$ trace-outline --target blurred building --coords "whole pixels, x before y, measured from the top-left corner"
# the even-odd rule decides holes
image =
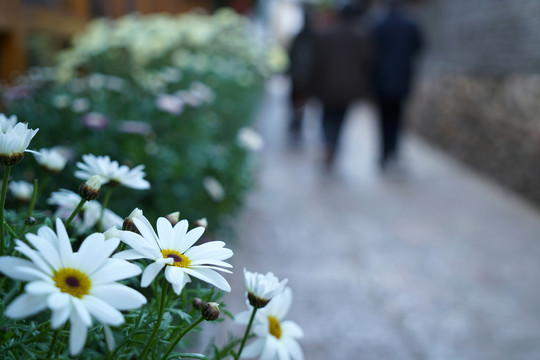
[[[142,14],[165,12],[174,14],[184,12],[196,7],[211,10],[217,3],[211,0],[0,0],[0,80],[8,81],[21,72],[34,65],[51,65],[54,61],[54,54],[59,50],[67,46],[72,35],[83,29],[86,23],[90,20],[97,17],[110,17],[115,18],[131,12],[138,12]]]
[[[427,43],[410,115],[416,130],[431,142],[449,152],[472,167],[540,204],[540,188],[537,184],[540,177],[538,162],[540,155],[540,33],[540,0],[501,0],[496,2],[489,0],[427,0],[416,5],[417,15],[422,19]]]

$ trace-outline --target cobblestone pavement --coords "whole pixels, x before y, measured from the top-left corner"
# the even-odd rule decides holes
[[[349,116],[340,160],[333,174],[324,173],[320,167],[318,125],[314,119],[306,123],[304,147],[294,150],[288,149],[285,134],[286,112],[283,81],[271,82],[258,125],[267,145],[260,155],[261,166],[258,184],[238,222],[234,256],[235,274],[229,278],[234,291],[226,299],[233,314],[244,309],[242,267],[259,272],[273,271],[281,278],[287,277],[294,294],[294,302],[288,317],[304,328],[305,336],[301,341],[307,360],[500,360],[540,359],[540,213],[529,205],[409,135],[404,142],[409,173],[400,180],[380,177],[375,166],[375,138],[373,116],[366,107],[357,107]]]

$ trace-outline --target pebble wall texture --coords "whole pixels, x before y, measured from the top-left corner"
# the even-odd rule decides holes
[[[433,144],[441,147],[477,170],[491,177],[540,205],[540,188],[536,185],[540,175],[538,156],[540,152],[540,50],[540,0],[503,0],[496,2],[488,0],[431,0],[420,2],[415,9],[425,31],[426,47],[419,68],[419,75],[409,109],[410,121],[415,130]]]

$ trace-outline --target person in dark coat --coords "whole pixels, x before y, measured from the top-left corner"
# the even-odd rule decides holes
[[[311,10],[306,5],[304,8],[304,23],[302,28],[292,41],[289,51],[289,73],[291,81],[290,104],[291,102],[291,115],[289,123],[289,131],[293,144],[297,144],[299,140],[302,127],[302,121],[305,105],[309,95],[308,82],[312,56],[312,46],[315,36],[315,32],[312,19]]]
[[[340,11],[337,23],[327,31],[318,35],[314,43],[310,81],[312,94],[319,99],[322,105],[322,124],[325,152],[325,162],[328,168],[332,166],[340,143],[340,139],[347,108],[353,101],[367,97],[369,92],[369,71],[371,66],[372,50],[367,31],[358,20],[361,14],[354,8],[347,6]]]
[[[371,32],[371,36],[376,55],[374,63],[374,86],[380,126],[380,166],[382,171],[387,170],[389,164],[396,164],[398,157],[399,144],[402,128],[404,104],[410,92],[413,75],[413,67],[415,59],[422,48],[422,38],[419,26],[404,12],[401,0],[388,0],[389,8],[385,16],[375,22]]]

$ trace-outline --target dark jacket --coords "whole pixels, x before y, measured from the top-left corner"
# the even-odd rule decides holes
[[[375,92],[380,98],[400,100],[406,97],[410,91],[413,72],[413,63],[415,58],[422,46],[422,40],[419,28],[415,22],[398,9],[391,9],[385,17],[375,23],[372,29],[371,34],[372,41],[375,47],[375,57],[373,77]]]
[[[319,34],[314,41],[312,57],[312,63],[310,74],[310,83],[313,94],[326,105],[337,106],[345,106],[354,100],[368,96],[369,90],[369,71],[372,59],[372,49],[367,32],[353,23],[343,23],[324,33]]]

